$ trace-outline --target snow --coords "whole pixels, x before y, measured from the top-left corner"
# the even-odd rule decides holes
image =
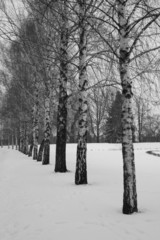
[[[122,157],[120,144],[88,144],[87,158],[88,168],[88,185],[78,186],[74,185],[74,179],[76,155],[76,144],[67,144],[67,165],[69,172],[65,173],[54,173],[55,155],[55,145],[51,146],[51,165],[43,165],[15,150],[9,149],[6,147],[0,149],[0,240],[61,240],[65,239],[72,240],[89,240],[107,240],[150,240],[153,238],[159,240],[160,234],[160,157],[145,153],[150,150],[158,152],[160,143],[149,143],[135,144],[135,145],[135,156],[137,179],[137,183],[138,203],[139,213],[131,215],[123,215],[121,209],[122,209],[123,187]]]

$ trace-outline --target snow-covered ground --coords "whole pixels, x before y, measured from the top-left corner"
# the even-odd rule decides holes
[[[74,182],[74,178],[76,155],[76,144],[67,144],[67,165],[69,172],[65,173],[54,173],[55,149],[53,144],[51,148],[51,165],[44,166],[19,152],[5,147],[0,149],[0,240],[82,240],[152,240],[160,240],[160,157],[150,155],[145,152],[149,150],[160,151],[160,143],[147,143],[145,144],[135,144],[135,155],[137,179],[138,205],[139,213],[131,215],[124,215],[121,213],[123,192],[122,164],[121,147],[119,144],[88,144],[88,180],[89,184],[84,186],[75,186]]]

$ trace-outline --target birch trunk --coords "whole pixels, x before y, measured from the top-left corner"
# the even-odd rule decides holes
[[[39,129],[38,122],[39,108],[38,110],[39,106],[38,93],[38,87],[39,87],[37,82],[35,82],[34,100],[33,113],[33,160],[37,160],[38,152],[38,145]]]
[[[37,161],[42,161],[43,152],[44,146],[44,138],[42,141],[39,149]]]
[[[45,124],[44,141],[44,146],[43,153],[42,164],[45,165],[49,164],[50,158],[50,134],[51,130],[50,123],[50,94],[49,89],[46,93],[45,104]]]
[[[87,142],[87,119],[88,109],[87,94],[86,90],[88,85],[87,75],[86,62],[87,41],[86,30],[85,15],[85,11],[86,1],[84,0],[80,0],[79,2],[78,0],[79,6],[79,24],[80,32],[79,53],[79,104],[79,110],[78,131],[78,135],[77,154],[76,167],[75,180],[75,184],[79,185],[80,184],[87,184],[87,166],[86,162]]]
[[[135,171],[134,154],[132,128],[133,124],[132,105],[132,95],[133,97],[132,88],[132,84],[131,80],[129,76],[129,44],[128,31],[127,33],[128,28],[128,24],[126,14],[126,0],[118,0],[118,12],[120,31],[120,73],[122,89],[123,98],[122,111],[122,143],[123,165],[124,188],[123,201],[123,214],[131,214],[138,211],[137,206],[136,180]]]
[[[59,100],[57,118],[57,129],[56,150],[56,157],[55,168],[55,172],[65,172],[67,171],[66,164],[66,135],[67,115],[67,88],[68,68],[68,55],[67,51],[68,45],[68,33],[67,6],[66,7],[67,2],[68,1],[64,0],[62,4],[63,4],[62,17],[62,23],[60,45],[60,77],[59,96]]]
[[[33,139],[32,142],[29,147],[29,149],[28,156],[31,157],[32,156],[33,146]]]

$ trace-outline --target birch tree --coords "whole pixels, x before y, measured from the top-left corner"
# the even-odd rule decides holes
[[[129,45],[128,26],[128,22],[126,12],[126,0],[119,0],[117,4],[117,8],[119,24],[120,46],[119,55],[120,53],[119,59],[120,73],[122,88],[123,97],[122,110],[122,146],[124,174],[124,185],[123,208],[123,213],[128,214],[138,211],[137,204],[137,199],[136,182],[135,171],[134,154],[132,134],[133,117],[132,108],[132,95],[133,97],[132,88],[132,82],[129,75]]]
[[[79,20],[78,18],[79,24],[79,111],[78,130],[78,134],[77,155],[76,167],[75,180],[75,184],[79,185],[80,184],[87,184],[87,165],[86,161],[87,145],[87,121],[88,105],[87,92],[86,90],[88,86],[87,71],[87,61],[86,63],[87,57],[87,26],[85,18],[86,18],[86,1],[84,0],[80,0],[76,2],[78,2],[79,10]]]
[[[38,74],[41,68],[40,64],[41,59],[39,59],[39,49],[38,38],[38,34],[36,30],[36,22],[33,21],[33,18],[28,18],[21,27],[20,36],[21,41],[22,45],[23,57],[24,60],[27,56],[27,61],[29,64],[33,64],[30,77],[31,77],[33,89],[33,101],[32,110],[33,116],[32,121],[33,119],[32,127],[33,127],[32,131],[33,137],[33,160],[37,160],[38,156],[38,148],[39,128],[39,98],[40,78],[40,74]]]
[[[132,105],[132,99],[133,95],[132,88],[132,81],[129,72],[129,66],[131,59],[131,52],[133,51],[134,47],[141,37],[143,32],[147,30],[153,22],[157,22],[156,21],[160,15],[156,8],[150,12],[154,11],[153,15],[149,13],[149,8],[148,8],[144,17],[138,19],[137,22],[144,21],[149,17],[152,19],[148,21],[142,25],[141,30],[137,34],[131,45],[130,44],[130,38],[134,24],[134,23],[130,24],[129,21],[136,9],[140,2],[135,3],[134,7],[128,17],[127,8],[130,6],[127,6],[127,1],[121,0],[117,0],[117,8],[119,27],[120,44],[119,51],[119,64],[122,89],[123,96],[122,113],[122,147],[124,170],[123,169],[124,175],[124,183],[123,206],[123,214],[130,214],[138,211],[137,202],[136,180],[135,169],[134,155],[132,133],[133,120]],[[147,50],[142,53],[140,54],[146,54]],[[149,51],[154,50],[153,48]],[[139,56],[137,54],[136,58]]]
[[[152,1],[134,0],[136,1],[124,0],[110,1],[106,0],[99,6],[95,6],[96,10],[96,14],[87,22],[103,41],[107,51],[110,50],[116,59],[115,63],[117,65],[120,75],[121,85],[123,98],[122,111],[122,127],[123,131],[122,144],[122,150],[124,169],[123,168],[124,176],[123,212],[125,214],[130,214],[138,211],[137,202],[136,182],[134,152],[132,135],[133,117],[132,108],[133,86],[132,79],[135,78],[134,67],[137,60],[141,58],[145,59],[146,55],[154,52],[157,53],[160,47],[159,40],[159,29],[158,31],[160,13],[159,11],[160,7],[158,1]],[[142,74],[142,70],[136,68],[135,72],[139,75]],[[152,40],[152,33],[156,37]],[[150,61],[148,62],[148,67]]]
[[[39,118],[39,96],[38,94],[39,90],[39,86],[38,82],[37,77],[38,76],[34,75],[34,96],[33,113],[33,160],[37,160],[38,154],[38,147],[39,125],[38,126]]]

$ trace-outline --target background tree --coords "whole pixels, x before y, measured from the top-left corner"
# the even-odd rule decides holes
[[[114,143],[121,142],[122,142],[122,128],[121,117],[123,98],[121,93],[119,92],[121,91],[117,91],[115,98],[115,99],[112,103],[108,115],[105,127],[106,129],[106,142]]]
[[[89,91],[89,125],[91,129],[92,133],[94,137],[94,141],[98,143],[106,140],[104,136],[104,131],[106,119],[107,118],[111,102],[112,95],[115,90],[111,87],[103,85],[101,86],[97,85],[99,86],[96,86]]]

